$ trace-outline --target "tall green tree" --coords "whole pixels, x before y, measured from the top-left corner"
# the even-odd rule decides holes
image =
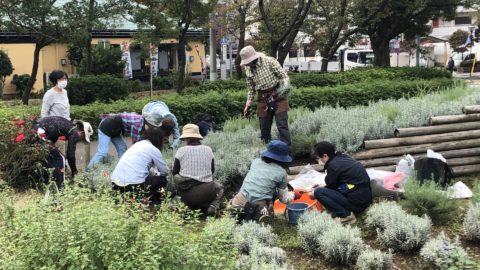
[[[456,7],[462,4],[461,0],[385,0],[385,5],[381,12],[362,29],[364,33],[369,35],[371,43],[375,56],[375,60],[374,64],[377,66],[390,66],[390,56],[389,41],[403,33],[408,38],[412,38],[416,35],[426,35],[432,30],[427,23],[432,19],[441,17],[447,19],[453,19],[455,15]],[[359,7],[360,14],[367,17],[375,11],[378,5],[377,0],[372,0],[371,2]]]
[[[188,39],[187,32],[193,28],[201,29],[207,26],[209,19],[209,14],[213,9],[216,4],[217,0],[178,0],[174,1],[170,0],[138,0],[138,4],[135,14],[135,20],[140,27],[147,28],[146,32],[158,40],[161,37],[174,38],[178,40],[177,51],[178,62],[177,83],[177,91],[180,92],[185,88],[186,66],[186,52]]]
[[[308,18],[305,21],[302,31],[309,35],[314,40],[310,43],[314,45],[312,49],[318,49],[322,58],[321,72],[327,72],[328,62],[342,45],[353,42],[358,38],[360,30],[382,10],[382,3],[370,14],[365,17],[358,13],[358,7],[365,5],[368,0],[315,0],[312,4]]]
[[[22,102],[28,105],[30,94],[37,76],[39,62],[39,58],[41,49],[48,45],[58,41],[64,37],[69,35],[74,28],[65,21],[61,7],[56,0],[0,0],[0,16],[4,20],[2,24],[5,29],[21,34],[29,34],[35,44],[32,69],[27,86],[22,96]]]
[[[72,35],[67,37],[65,41],[74,44],[69,48],[79,48],[84,49],[85,61],[85,68],[82,70],[83,74],[91,74],[93,69],[92,50],[92,34],[93,30],[105,29],[114,26],[115,19],[119,19],[126,15],[131,6],[129,0],[70,0],[64,5],[63,9],[65,13],[65,19],[75,26],[75,31]]]
[[[14,69],[13,68],[11,61],[7,53],[0,49],[0,99],[2,96],[6,77],[11,75],[12,74]]]
[[[454,52],[462,53],[467,51],[468,50],[464,45],[466,41],[467,37],[471,34],[467,31],[465,31],[460,29],[456,31],[449,37],[448,41],[450,45],[450,46]]]
[[[272,0],[258,0],[259,12],[265,31],[266,36],[268,37],[270,50],[270,55],[277,58],[281,65],[287,56],[303,23],[309,12],[313,0],[284,0],[280,1]]]

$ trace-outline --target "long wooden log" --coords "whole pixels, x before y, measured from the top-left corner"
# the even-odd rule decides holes
[[[450,167],[459,166],[469,165],[480,164],[480,156],[476,156],[474,157],[464,157],[447,159],[447,163]]]
[[[463,112],[463,113],[467,114],[480,113],[480,105],[473,105],[469,106],[464,106],[462,110]]]
[[[453,173],[455,177],[469,175],[475,174],[479,174],[480,172],[480,164],[475,164],[471,165],[459,166],[452,167]]]
[[[434,143],[459,140],[471,139],[480,138],[480,130],[468,130],[470,131],[465,131],[445,133],[432,135],[417,136],[407,137],[393,138],[377,140],[369,140],[364,142],[364,149],[373,149],[389,147],[400,146],[404,146],[421,144],[430,143]]]
[[[430,125],[440,125],[445,124],[456,123],[465,122],[480,121],[480,113],[476,113],[478,114],[468,114],[450,115],[438,116],[430,117],[429,122]]]
[[[475,148],[459,149],[444,151],[437,151],[446,158],[449,165],[456,166],[461,163],[460,160],[469,160],[463,164],[466,165],[473,164],[470,158],[474,158],[474,160],[480,159],[480,147]],[[378,167],[392,165],[396,165],[404,155],[398,155],[400,156],[378,158],[358,160],[363,165],[366,167]],[[291,175],[297,175],[300,171],[305,165],[299,166],[290,167],[288,174]],[[324,170],[323,166],[319,164],[310,164],[314,169],[320,172]],[[426,153],[425,153],[411,155],[416,159],[418,159],[426,157]]]
[[[480,139],[472,139],[468,140],[464,140],[435,143],[424,144],[409,146],[403,146],[386,148],[366,150],[353,155],[354,158],[359,160],[376,158],[385,157],[391,157],[400,156],[406,154],[416,154],[425,152],[429,149],[436,151],[454,150],[459,149],[469,148],[476,147],[480,147]]]
[[[423,135],[429,135],[442,133],[453,132],[465,131],[470,130],[476,130],[480,129],[480,121],[476,121],[474,122],[470,122],[450,124],[432,126],[416,127],[403,128],[399,128],[394,131],[395,137],[407,137]]]

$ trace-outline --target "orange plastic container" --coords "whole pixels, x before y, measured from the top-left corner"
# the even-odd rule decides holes
[[[319,201],[310,199],[308,193],[303,193],[301,197],[297,200],[293,200],[292,203],[303,202],[303,203],[307,203],[309,206],[309,210],[313,210],[322,212],[323,211],[323,207]],[[278,199],[274,202],[274,211],[275,215],[281,215],[285,214],[286,208],[286,204],[281,203]]]

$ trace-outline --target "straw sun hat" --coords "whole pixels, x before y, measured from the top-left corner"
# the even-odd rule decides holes
[[[187,124],[183,127],[182,132],[182,136],[181,134],[180,139],[195,138],[199,139],[203,139],[199,131],[199,127],[197,125],[193,124]]]
[[[241,61],[240,65],[243,66],[244,66],[257,59],[262,56],[262,54],[255,51],[255,49],[251,46],[246,46],[240,51]]]

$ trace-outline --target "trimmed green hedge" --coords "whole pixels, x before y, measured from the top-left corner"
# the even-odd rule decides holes
[[[291,84],[298,88],[316,86],[316,87],[344,85],[349,84],[357,84],[363,82],[374,80],[416,80],[420,79],[429,80],[437,78],[451,78],[451,74],[447,71],[443,69],[417,67],[405,67],[395,68],[397,67],[383,68],[374,67],[370,68],[359,68],[340,73],[290,73]],[[242,90],[247,88],[245,79],[240,80],[230,80],[206,81],[195,87],[189,87],[184,90],[184,94],[197,94],[211,91]]]
[[[99,124],[99,115],[103,113],[128,112],[132,111],[140,113],[144,105],[149,101],[159,99],[167,103],[171,111],[176,115],[181,125],[192,121],[197,113],[205,113],[214,116],[217,124],[221,124],[229,118],[241,115],[246,99],[246,90],[244,91],[228,91],[224,92],[210,91],[200,95],[181,95],[175,94],[144,98],[119,100],[110,104],[96,103],[83,106],[71,106],[72,118],[88,121],[95,127]],[[311,109],[324,105],[348,107],[367,104],[372,101],[391,99],[397,99],[403,97],[411,97],[446,89],[456,82],[450,79],[443,79],[404,81],[394,80],[390,81],[384,80],[332,87],[326,87],[320,88],[316,87],[302,88],[295,89],[289,98],[291,107],[305,107]],[[41,109],[37,106],[18,106],[14,107],[0,107],[0,119],[8,120],[17,115],[26,114],[38,114]]]
[[[438,78],[452,78],[452,75],[447,70],[443,69],[416,67],[396,67],[384,68],[373,67],[369,68],[359,68],[339,73],[289,73],[292,85],[297,87],[324,86],[331,86],[353,84],[374,80],[414,80],[423,79],[428,80]]]

